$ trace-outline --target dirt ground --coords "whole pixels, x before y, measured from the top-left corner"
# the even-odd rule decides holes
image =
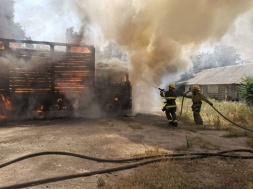
[[[197,152],[216,151],[243,148],[249,148],[246,144],[246,138],[242,137],[232,138],[223,137],[226,131],[208,130],[198,130],[192,131],[185,128],[190,127],[179,122],[179,128],[168,127],[165,116],[142,114],[137,114],[136,116],[130,117],[125,116],[114,118],[88,119],[64,119],[38,120],[0,123],[0,164],[27,154],[45,151],[61,151],[81,154],[89,156],[110,159],[125,158],[144,153],[149,150],[158,149],[170,153],[178,153],[178,149],[183,148],[187,143],[191,145],[190,152]],[[42,179],[65,175],[74,174],[120,166],[120,164],[104,163],[81,159],[74,157],[55,155],[36,157],[21,161],[0,169],[0,187]],[[30,188],[57,188],[71,189],[75,188],[90,189],[97,189],[100,177],[107,182],[112,182],[116,179],[129,174],[134,170],[123,171],[105,174],[67,180],[31,187]],[[253,160],[244,160],[248,162],[248,168],[252,169]]]

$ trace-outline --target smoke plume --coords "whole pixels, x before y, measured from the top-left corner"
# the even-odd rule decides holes
[[[144,106],[148,100],[145,99],[152,99],[152,93],[149,86],[147,90],[143,87],[139,87],[141,82],[147,80],[159,86],[162,78],[184,70],[189,67],[189,61],[187,52],[195,49],[203,42],[208,41],[218,41],[224,36],[239,15],[252,8],[252,0],[246,0],[241,1],[233,0],[216,0],[212,1],[206,0],[201,1],[195,0],[186,0],[176,1],[160,0],[159,2],[151,0],[139,1],[135,0],[129,1],[109,1],[104,0],[102,1],[91,1],[84,3],[80,3],[83,1],[76,1],[80,9],[80,16],[84,12],[89,15],[91,20],[99,25],[105,38],[115,42],[126,49],[130,57],[131,63],[131,76],[134,86],[138,86],[138,91],[134,90],[135,102],[140,102],[143,109],[148,108]]]
[[[184,71],[192,65],[188,55],[206,41],[219,41],[231,28],[236,19],[242,14],[252,9],[252,0],[189,0],[182,0],[178,1],[170,0],[161,0],[157,1],[151,0],[84,0],[63,1],[55,0],[51,5],[51,10],[59,11],[59,4],[68,5],[68,11],[73,15],[77,15],[82,22],[89,26],[87,34],[93,39],[93,43],[97,43],[96,39],[104,39],[109,41],[113,41],[118,45],[126,50],[129,56],[131,73],[130,77],[133,87],[134,104],[137,111],[152,108],[155,104],[153,95],[157,95],[159,91],[154,91],[152,85],[159,86],[165,81],[167,83],[176,81],[178,73]],[[67,13],[61,10],[62,15]]]

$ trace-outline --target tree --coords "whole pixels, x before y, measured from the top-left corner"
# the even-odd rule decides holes
[[[245,100],[248,105],[253,105],[253,77],[248,76],[244,78],[242,83],[241,84],[239,88],[239,92]]]
[[[66,41],[67,43],[71,43],[73,39],[74,35],[74,27],[69,27],[71,28],[67,28],[66,31]]]
[[[227,46],[222,44],[215,46],[213,51],[212,53],[208,52],[204,52],[197,54],[197,56],[193,58],[192,57],[193,65],[193,71],[196,72],[200,71],[204,69],[208,69],[212,68],[228,66],[235,65],[246,62],[247,61],[242,60],[240,54],[238,54],[235,48],[231,46]]]
[[[0,0],[0,37],[3,38],[7,38],[22,39],[26,39],[25,32],[22,28],[22,27],[19,23],[15,23],[14,20],[14,1],[12,0]]]

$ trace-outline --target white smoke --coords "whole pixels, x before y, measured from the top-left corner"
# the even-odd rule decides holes
[[[246,59],[250,61],[251,62],[253,62],[253,55],[252,51],[253,47],[253,10],[251,10],[238,17],[234,24],[230,29],[228,33],[222,38],[222,42],[226,44],[230,44],[230,45],[235,47],[242,56],[242,59]]]
[[[131,81],[133,85],[133,91],[135,110],[139,111],[153,108],[156,102],[154,97],[153,88],[149,83],[158,86],[166,82],[174,82],[177,78],[177,74],[185,70],[190,67],[191,62],[188,55],[206,41],[213,42],[230,39],[241,47],[246,46],[249,50],[251,45],[249,40],[234,40],[234,37],[228,36],[243,36],[245,32],[249,32],[244,38],[251,37],[252,30],[252,12],[248,12],[251,16],[249,20],[247,15],[237,18],[248,11],[252,11],[252,0],[222,0],[216,1],[204,0],[200,1],[196,0],[182,0],[178,1],[170,0],[160,0],[159,2],[152,0],[46,0],[40,1],[25,0],[21,1],[16,1],[15,11],[16,21],[21,23],[26,30],[28,36],[31,36],[33,40],[59,41],[64,42],[65,38],[65,29],[69,27],[73,26],[78,30],[84,23],[87,27],[85,32],[86,38],[90,43],[97,44],[107,41],[113,41],[118,45],[125,49],[130,57],[131,65]],[[238,30],[239,27],[233,27],[238,21],[248,23],[246,28]]]

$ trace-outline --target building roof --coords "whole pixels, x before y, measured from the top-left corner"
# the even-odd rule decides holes
[[[240,84],[246,76],[253,76],[253,64],[245,64],[243,65],[237,65],[233,66],[221,67],[209,69],[204,70],[196,74],[195,77],[190,79],[186,81],[186,85],[192,85],[196,84],[201,85],[223,84]]]

